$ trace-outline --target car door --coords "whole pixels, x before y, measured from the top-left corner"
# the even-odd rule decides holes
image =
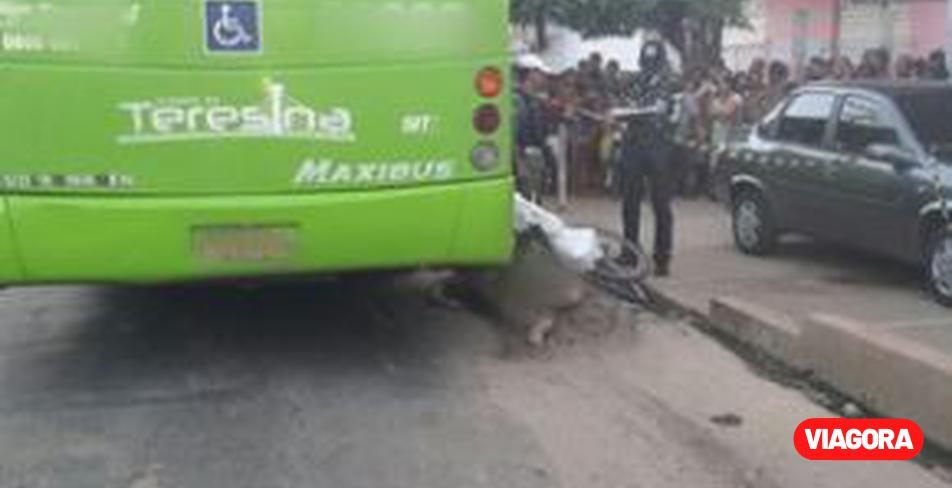
[[[776,133],[778,144],[768,161],[779,192],[783,195],[786,221],[791,230],[804,232],[822,237],[835,238],[841,216],[832,204],[836,197],[835,180],[838,169],[836,154],[830,145],[831,123],[838,95],[831,92],[817,91],[806,91],[793,96],[780,118]]]
[[[837,116],[834,131],[834,145],[841,154],[836,184],[839,192],[839,204],[845,213],[844,228],[847,242],[872,250],[892,253],[898,251],[903,245],[908,226],[902,212],[905,201],[915,195],[922,179],[917,178],[916,168],[898,167],[892,162],[869,155],[868,148],[876,144],[894,146],[915,154],[915,149],[900,127],[900,117],[890,104],[878,98],[860,95],[849,95],[844,99]]]

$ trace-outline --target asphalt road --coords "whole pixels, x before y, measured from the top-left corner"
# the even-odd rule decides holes
[[[327,282],[254,288],[211,287],[138,289],[84,287],[21,289],[0,292],[0,487],[33,488],[272,488],[660,487],[945,486],[940,475],[913,464],[817,464],[799,460],[791,447],[792,429],[805,418],[830,415],[801,394],[766,381],[729,352],[683,324],[647,314],[601,297],[565,316],[551,346],[542,352],[524,349],[518,331],[470,312],[434,306],[415,284],[370,288],[361,283]]]

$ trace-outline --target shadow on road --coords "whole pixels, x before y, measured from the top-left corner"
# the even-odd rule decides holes
[[[875,285],[900,286],[914,289],[922,283],[922,274],[916,267],[891,258],[831,243],[815,241],[807,238],[794,237],[784,241],[778,248],[776,258],[803,265],[825,269],[823,280],[831,283],[847,285]]]
[[[444,385],[452,363],[468,356],[459,352],[491,353],[495,340],[491,331],[471,315],[429,307],[419,285],[380,285],[357,280],[274,285],[252,288],[201,286],[136,289],[122,288],[80,288],[42,300],[44,310],[17,310],[25,317],[4,327],[31,327],[29,316],[54,323],[56,334],[10,342],[0,335],[0,356],[5,374],[0,376],[0,412],[91,407],[99,408],[207,399],[211,396],[252,395],[273,380],[305,374],[310,383],[327,383],[327,387],[375,381],[401,392]],[[45,293],[43,288],[16,293]]]
[[[552,487],[540,472],[546,461],[532,434],[478,394],[485,388],[477,361],[499,348],[498,331],[471,314],[428,306],[425,291],[410,279],[394,286],[370,286],[365,280],[240,288],[224,286],[136,289],[82,287],[18,289],[0,295],[0,473],[0,486],[205,486],[212,487],[321,486],[352,487],[383,486]]]

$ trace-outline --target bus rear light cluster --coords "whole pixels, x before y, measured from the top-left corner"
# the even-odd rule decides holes
[[[473,119],[474,128],[480,133],[484,135],[490,135],[497,131],[500,126],[502,121],[502,117],[498,107],[492,104],[484,104],[476,109]]]
[[[475,79],[475,86],[477,94],[481,97],[487,99],[492,99],[500,97],[504,93],[505,81],[504,73],[498,68],[489,65],[479,71]],[[473,127],[481,136],[488,136],[497,132],[502,125],[503,117],[499,107],[494,103],[484,103],[475,109],[473,116]],[[501,162],[501,154],[498,146],[493,141],[481,141],[471,151],[471,163],[476,170],[482,172],[488,172],[497,168]]]
[[[498,147],[492,142],[481,142],[475,146],[471,154],[471,160],[474,168],[480,171],[487,172],[497,168],[500,162],[500,152]]]

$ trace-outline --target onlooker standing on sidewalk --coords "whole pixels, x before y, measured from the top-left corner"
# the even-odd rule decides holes
[[[947,69],[945,52],[940,49],[930,53],[927,65],[927,75],[929,79],[943,81],[948,81],[950,77],[949,69]]]
[[[579,96],[570,131],[571,145],[569,180],[571,192],[577,195],[584,194],[599,187],[600,183],[597,177],[597,172],[600,166],[599,157],[599,146],[601,127],[601,121],[591,116],[598,113],[598,103],[596,94],[591,91],[585,83],[579,85]]]
[[[640,242],[641,206],[646,191],[650,191],[656,226],[654,253],[656,272],[659,276],[668,276],[673,249],[674,225],[672,201],[675,172],[672,165],[671,117],[674,107],[675,81],[667,61],[665,46],[658,41],[650,41],[643,46],[640,57],[640,72],[636,75],[632,95],[637,109],[647,110],[647,114],[631,117],[625,138],[621,169],[621,183],[623,199],[623,219],[626,238],[632,242]]]
[[[522,67],[517,70],[518,84],[516,88],[514,101],[516,120],[516,153],[517,185],[520,192],[528,199],[540,202],[543,194],[544,168],[545,161],[543,152],[546,139],[546,132],[543,108],[540,101],[545,82],[543,73],[539,69]]]
[[[604,87],[603,58],[601,54],[597,51],[591,53],[588,59],[587,65],[588,71],[584,74],[586,78],[585,82],[589,90],[593,92],[598,93],[602,91]]]
[[[757,99],[753,102],[752,115],[753,120],[760,120],[767,114],[788,95],[792,88],[790,80],[790,71],[787,65],[779,61],[773,61],[768,70],[768,78],[767,85],[759,95]]]
[[[855,69],[851,60],[848,56],[840,55],[833,60],[832,65],[831,77],[836,80],[850,80],[854,75]]]
[[[710,121],[710,152],[704,162],[700,189],[707,195],[714,199],[715,191],[714,182],[717,171],[718,154],[736,137],[741,123],[743,100],[727,80],[722,78],[716,81],[716,90],[709,103],[708,110]]]
[[[883,48],[877,49],[870,49],[864,52],[862,60],[856,71],[856,78],[861,79],[883,80],[891,78],[890,65],[891,67],[891,56],[889,51]]]
[[[706,162],[700,147],[707,142],[707,133],[705,125],[709,95],[705,91],[706,83],[700,73],[696,73],[684,81],[682,93],[678,101],[680,107],[678,111],[677,124],[675,132],[675,158],[678,176],[676,186],[680,194],[687,196],[696,196],[702,192],[705,184],[705,172]]]
[[[552,120],[552,127],[550,135],[547,141],[555,160],[555,190],[559,208],[564,210],[569,204],[569,158],[571,150],[570,143],[570,134],[571,120],[574,116],[573,110],[578,103],[573,76],[569,74],[562,74],[554,80],[552,103],[550,107],[550,116]]]
[[[603,79],[603,84],[604,94],[611,106],[617,106],[621,104],[623,99],[624,85],[623,74],[621,70],[620,63],[616,60],[612,59],[607,63]]]
[[[915,58],[907,53],[898,57],[895,63],[894,71],[896,79],[905,80],[913,79],[916,77],[915,68]]]
[[[761,116],[759,104],[766,91],[767,75],[767,69],[766,62],[762,59],[758,58],[753,61],[747,73],[747,86],[744,95],[744,100],[742,106],[742,120],[744,124],[751,125],[756,124]]]
[[[720,78],[716,83],[716,92],[709,105],[709,115],[711,119],[711,144],[715,150],[725,145],[732,137],[740,121],[740,112],[743,101],[726,80]]]

